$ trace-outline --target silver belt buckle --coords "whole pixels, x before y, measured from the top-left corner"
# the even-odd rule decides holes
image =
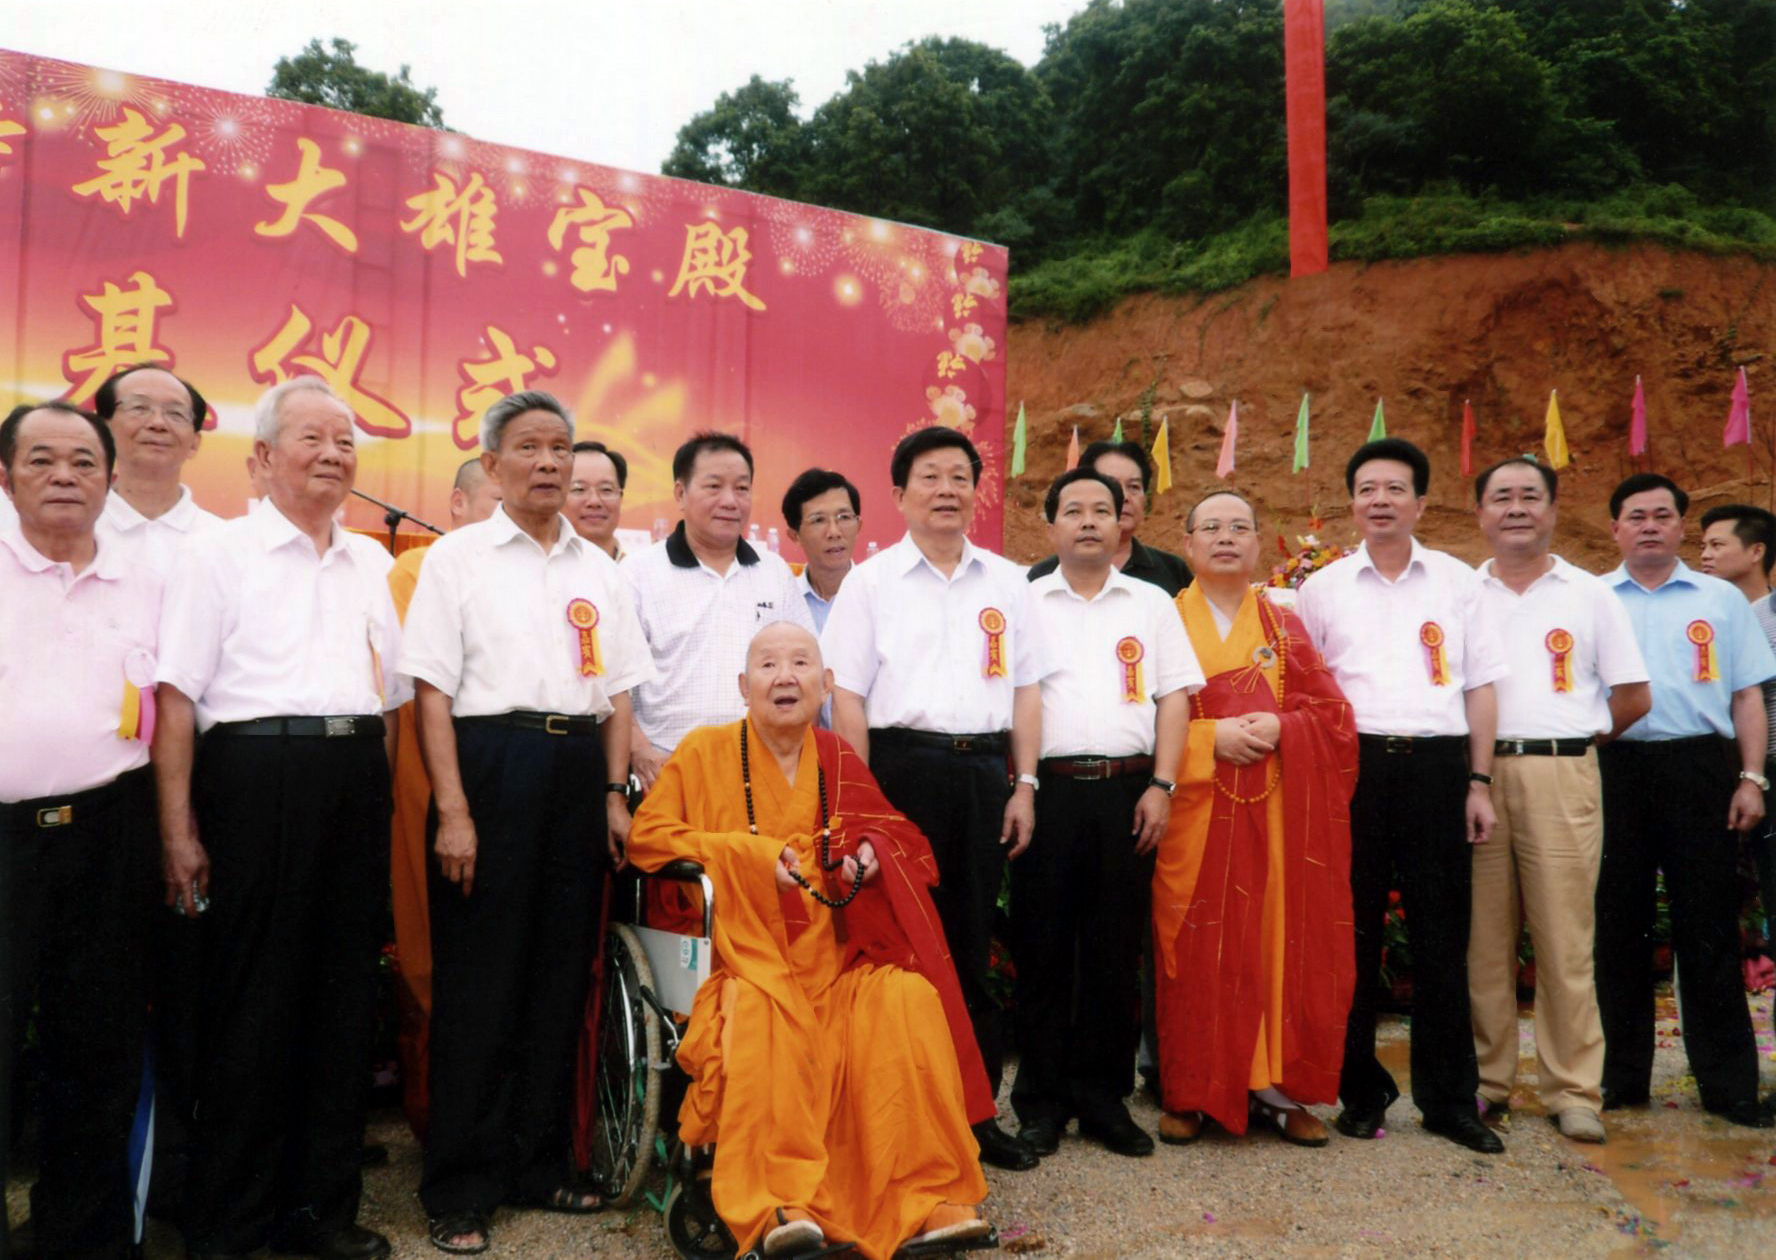
[[[1516,755],[1520,756],[1525,755],[1525,741],[1520,740],[1511,741]]]
[[[324,737],[330,738],[351,736],[355,733],[356,719],[350,716],[324,717]]]

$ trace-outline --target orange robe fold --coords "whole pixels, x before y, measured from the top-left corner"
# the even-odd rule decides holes
[[[417,737],[416,704],[409,702],[396,710],[397,744],[392,786],[393,806],[391,829],[391,897],[396,943],[397,996],[400,1019],[398,1046],[401,1070],[403,1110],[415,1135],[424,1141],[429,1113],[428,1061],[432,968],[427,879],[426,819],[432,792]],[[397,615],[404,621],[428,548],[422,546],[406,548],[397,558],[387,578]]]
[[[1193,585],[1176,600],[1208,684],[1193,700],[1193,716],[1169,825],[1160,845],[1153,886],[1161,1079],[1167,1111],[1203,1111],[1232,1133],[1245,1132],[1249,1091],[1271,1085],[1301,1104],[1335,1102],[1354,971],[1349,865],[1349,802],[1356,775],[1357,739],[1351,709],[1295,616],[1249,592],[1223,641],[1201,588]],[[1278,751],[1249,767],[1214,759],[1215,720],[1258,712],[1277,714],[1281,730]]]
[[[753,729],[748,732],[757,835],[748,833],[737,724],[695,730],[683,740],[635,816],[628,853],[643,871],[686,857],[702,864],[715,889],[712,972],[696,997],[678,1061],[693,1078],[680,1111],[680,1134],[690,1144],[716,1143],[712,1199],[744,1252],[761,1238],[778,1206],[808,1210],[832,1241],[854,1241],[865,1257],[890,1257],[942,1202],[977,1204],[987,1195],[969,1122],[969,1094],[985,1093],[985,1077],[971,1034],[960,1047],[951,1028],[969,1026],[928,890],[936,874],[925,839],[887,804],[855,753],[829,732],[808,732],[792,787]],[[800,888],[784,893],[775,885],[776,860],[787,843],[799,854],[802,872],[831,896],[845,892],[818,865],[819,769],[825,769],[835,859],[870,839],[883,871],[841,912],[820,905]]]

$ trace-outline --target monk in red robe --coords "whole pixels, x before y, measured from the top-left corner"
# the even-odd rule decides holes
[[[693,1079],[680,1112],[680,1136],[693,1146],[715,1145],[711,1198],[742,1252],[761,1242],[766,1256],[790,1256],[847,1240],[865,1257],[888,1257],[909,1241],[979,1241],[991,1232],[975,1207],[987,1196],[970,1123],[994,1115],[994,1104],[930,892],[937,870],[926,839],[889,805],[861,760],[841,739],[813,725],[832,684],[812,634],[789,623],[774,623],[754,636],[740,684],[749,715],[736,724],[696,729],[679,744],[634,818],[627,858],[645,871],[679,858],[699,861],[716,889],[712,972],[697,994],[678,1058]]]
[[[1237,494],[1213,493],[1191,510],[1186,555],[1196,577],[1176,601],[1208,685],[1192,698],[1192,719],[1168,828],[1160,844],[1153,885],[1160,1074],[1164,1108],[1159,1137],[1176,1145],[1199,1137],[1206,1115],[1238,1135],[1253,1117],[1298,1145],[1325,1146],[1327,1130],[1303,1105],[1335,1103],[1353,976],[1353,923],[1349,885],[1349,805],[1357,767],[1357,735],[1351,710],[1298,620],[1252,585],[1261,547],[1252,507]]]

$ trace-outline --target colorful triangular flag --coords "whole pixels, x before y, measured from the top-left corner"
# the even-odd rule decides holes
[[[1014,428],[1012,454],[1007,475],[1014,477],[1024,475],[1026,460],[1027,426],[1024,402],[1020,401]]]
[[[1631,406],[1631,421],[1629,433],[1629,453],[1631,457],[1638,457],[1646,452],[1648,444],[1647,420],[1642,378],[1637,374]]]
[[[1733,389],[1729,414],[1723,433],[1723,447],[1729,447],[1736,444],[1749,444],[1751,440],[1749,393],[1745,369],[1741,366]]]
[[[1235,469],[1235,458],[1238,435],[1238,425],[1237,400],[1231,403],[1223,441],[1215,472],[1217,477],[1224,479],[1229,478]]]
[[[1473,476],[1472,444],[1475,434],[1475,422],[1469,401],[1464,399],[1461,434],[1461,472],[1464,477]]]
[[[1387,437],[1387,431],[1382,400],[1378,399],[1367,441],[1375,441]]]
[[[1162,494],[1172,488],[1172,472],[1169,451],[1169,417],[1162,419],[1151,453],[1154,471],[1154,495]]]
[[[1557,391],[1551,391],[1546,415],[1544,445],[1550,467],[1556,470],[1564,469],[1570,462],[1570,453],[1557,401]]]
[[[1297,474],[1309,467],[1309,395],[1304,393],[1298,412],[1291,472]]]
[[[1123,420],[1119,414],[1111,439],[1112,442],[1120,443],[1124,440],[1123,433]]]
[[[1065,470],[1069,471],[1078,466],[1080,455],[1080,447],[1078,427],[1076,424],[1073,428],[1066,455]]]

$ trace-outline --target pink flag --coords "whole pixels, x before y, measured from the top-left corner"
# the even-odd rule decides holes
[[[1637,374],[1631,408],[1631,422],[1629,436],[1629,452],[1632,457],[1637,457],[1645,453],[1648,443],[1646,409],[1641,377]]]
[[[1237,400],[1231,404],[1223,442],[1216,468],[1216,476],[1223,479],[1229,478],[1235,469],[1235,453],[1238,435]]]
[[[1723,447],[1742,443],[1749,444],[1751,440],[1749,395],[1745,369],[1741,367],[1732,393],[1730,410],[1723,433]]]

